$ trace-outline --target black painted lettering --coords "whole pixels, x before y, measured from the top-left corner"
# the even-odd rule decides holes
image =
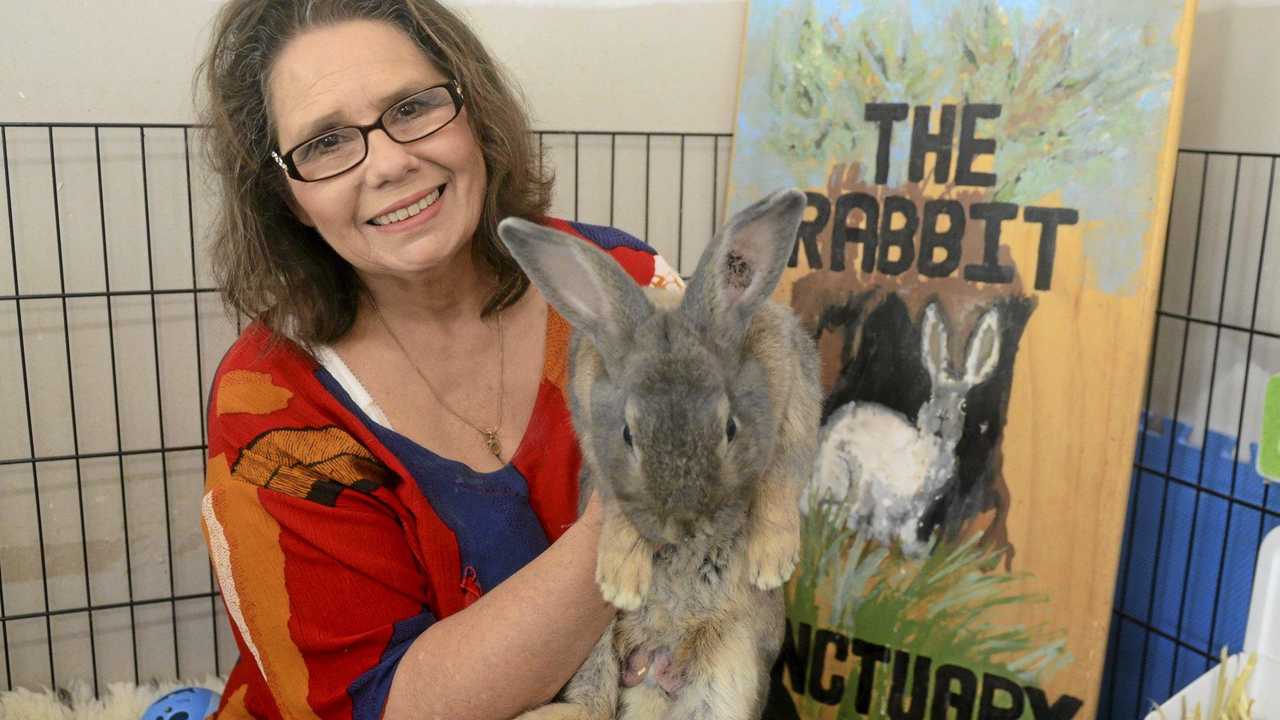
[[[907,103],[868,103],[865,107],[865,120],[878,123],[879,131],[876,160],[875,184],[884,185],[888,182],[890,149],[892,138],[893,123],[907,119],[909,107]]]
[[[1003,222],[1017,217],[1018,205],[1010,203],[993,202],[972,204],[969,217],[985,221],[983,263],[964,266],[964,277],[967,281],[1006,284],[1011,283],[1014,276],[1014,267],[999,264],[999,249]]]
[[[948,720],[948,708],[954,708],[957,712],[956,718],[967,720],[973,717],[977,696],[978,684],[976,675],[970,670],[954,665],[944,665],[939,667],[934,679],[934,691],[931,706],[931,720]],[[957,684],[959,688],[952,688],[953,684]]]
[[[1083,704],[1081,699],[1068,695],[1062,695],[1053,705],[1049,706],[1044,691],[1037,687],[1026,686],[1025,691],[1033,711],[1033,717],[1039,720],[1043,718],[1051,720],[1068,720],[1078,713]]]
[[[861,660],[855,706],[856,713],[867,715],[870,709],[872,696],[874,690],[876,667],[879,663],[887,663],[889,658],[889,650],[885,646],[871,643],[855,638],[852,643],[853,654]]]
[[[844,257],[846,242],[863,245],[861,271],[868,274],[874,270],[876,257],[879,210],[877,198],[865,193],[849,193],[840,196],[837,200],[832,222],[831,263],[831,271],[842,271],[845,267]],[[855,209],[860,210],[864,218],[864,227],[848,227],[848,215]]]
[[[898,196],[890,196],[885,198],[882,210],[882,218],[879,235],[879,244],[877,270],[882,273],[893,276],[899,275],[909,269],[915,261],[915,249],[914,238],[919,226],[919,219],[916,205],[909,198]],[[903,218],[903,226],[897,229],[893,228],[895,216]],[[898,249],[897,258],[891,260],[889,256],[893,247]]]
[[[961,262],[962,242],[965,229],[965,215],[963,207],[958,200],[932,200],[925,203],[921,232],[919,271],[923,276],[936,278],[948,276],[955,272]],[[939,219],[945,215],[949,220],[948,227],[943,231],[938,230]],[[936,259],[936,253],[939,249],[943,251],[942,259]]]
[[[817,242],[817,235],[825,226],[830,218],[831,210],[830,200],[824,195],[814,192],[806,192],[807,206],[815,209],[816,213],[814,220],[801,222],[797,234],[797,239],[788,263],[788,267],[796,267],[798,263],[798,256],[801,245],[804,246],[806,261],[811,269],[821,269],[823,265]]]
[[[844,693],[844,677],[832,674],[829,684],[824,684],[825,665],[828,646],[834,646],[834,660],[838,662],[847,660],[849,640],[846,636],[824,629],[818,629],[814,635],[814,642],[809,683],[809,694],[815,699],[827,705],[839,705]]]
[[[978,119],[995,119],[1001,115],[1001,106],[994,104],[968,104],[963,107],[955,179],[956,185],[980,187],[993,187],[996,183],[995,173],[975,172],[972,168],[975,158],[982,155],[993,155],[997,145],[993,138],[976,138],[976,125]]]
[[[931,110],[930,106],[917,106],[914,110],[908,177],[911,182],[920,182],[924,176],[924,160],[927,155],[932,154],[936,157],[933,176],[936,183],[945,184],[950,178],[952,147],[955,128],[955,116],[956,106],[943,104],[939,124],[939,132],[935,134],[929,133]]]
[[[983,683],[978,715],[978,720],[1016,720],[1021,717],[1025,704],[1022,688],[1017,683],[997,675],[986,673],[983,677]]]
[[[800,623],[797,631],[793,633],[792,623],[789,618],[786,622],[784,640],[778,659],[778,667],[784,669],[788,676],[792,690],[798,694],[804,695],[806,675],[810,653],[812,634],[812,627],[805,623]]]
[[[931,658],[922,655],[915,658],[914,669],[910,674],[910,684],[911,688],[909,704],[905,707],[903,701],[908,683],[908,673],[911,663],[911,654],[898,649],[894,653],[893,674],[888,703],[888,714],[891,720],[923,720],[928,703],[930,679]]]
[[[1039,223],[1041,228],[1035,283],[1035,290],[1050,290],[1056,250],[1057,228],[1063,225],[1075,225],[1080,217],[1076,209],[1036,207],[1024,207],[1023,216],[1025,221]]]

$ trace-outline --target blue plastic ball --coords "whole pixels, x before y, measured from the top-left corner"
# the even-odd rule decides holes
[[[163,696],[150,705],[142,716],[141,720],[204,720],[209,717],[216,711],[220,698],[219,694],[208,689],[200,687],[189,687],[178,689]]]

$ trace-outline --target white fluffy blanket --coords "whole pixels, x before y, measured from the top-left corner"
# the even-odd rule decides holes
[[[128,683],[113,683],[101,689],[101,698],[94,699],[92,686],[84,683],[76,684],[67,689],[36,691],[22,689],[0,692],[0,720],[138,720],[154,700],[180,687],[205,687],[220,693],[224,686],[224,679],[211,676],[199,681],[135,685]]]

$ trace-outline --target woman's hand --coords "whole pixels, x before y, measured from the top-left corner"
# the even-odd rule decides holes
[[[617,612],[603,600],[595,582],[596,557],[603,515],[599,497],[594,491],[577,522],[542,554],[466,609],[429,627],[412,644],[397,668],[384,712],[384,718],[440,718],[450,720],[508,718],[550,701],[582,664]]]

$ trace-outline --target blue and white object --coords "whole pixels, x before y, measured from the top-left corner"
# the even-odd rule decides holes
[[[214,691],[201,687],[186,687],[169,693],[156,700],[142,715],[141,720],[204,720],[213,715],[219,705],[220,695]]]
[[[1253,717],[1257,720],[1275,720],[1280,717],[1280,685],[1275,680],[1280,677],[1280,527],[1270,532],[1260,547],[1243,652],[1230,657],[1227,662],[1227,677],[1236,677],[1242,670],[1249,655],[1257,654],[1257,662],[1246,690],[1247,696],[1254,700]],[[1220,669],[1215,667],[1146,716],[1146,720],[1161,720],[1181,717],[1182,707],[1190,709],[1198,705],[1205,711],[1214,705]]]

